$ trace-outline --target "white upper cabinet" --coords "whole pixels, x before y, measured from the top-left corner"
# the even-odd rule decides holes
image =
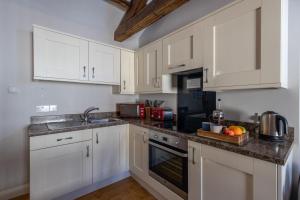
[[[120,85],[121,75],[120,77],[121,59],[121,49],[113,46],[107,45],[73,35],[68,34],[35,25],[33,26],[34,44],[34,79],[39,80],[47,80],[58,81],[75,82],[112,85]],[[132,55],[128,56],[124,59],[123,58],[125,68],[130,65],[130,76],[134,77],[133,73],[134,63],[134,56],[131,52]],[[130,83],[124,93],[133,93],[134,89],[134,79],[129,77],[129,74],[124,74]],[[127,51],[122,49],[125,53]]]
[[[135,51],[135,71],[134,69],[135,77],[134,76],[135,85],[134,83],[135,92],[138,93],[141,91],[143,91],[144,85],[144,75],[143,58],[143,49],[139,49],[136,53]]]
[[[120,83],[120,49],[92,42],[89,42],[89,80],[93,82],[100,83],[110,84],[115,85],[119,85]]]
[[[144,48],[144,59],[143,57],[144,65],[144,86],[146,90],[151,91],[156,91],[160,90],[162,71],[162,45],[161,41],[160,41],[153,44],[149,45]]]
[[[167,37],[163,41],[163,59],[164,73],[171,73],[189,70],[202,67],[202,56],[201,52],[202,42],[201,38],[202,29],[201,24],[194,24]]]
[[[121,81],[120,88],[121,94],[134,94],[135,92],[134,88],[135,84],[135,76],[134,72],[135,68],[134,52],[123,50],[121,50]]]
[[[69,80],[69,81],[76,80],[88,80],[88,41],[76,38],[70,36],[49,31],[36,27],[35,26],[33,30],[34,34],[34,79]]]
[[[171,75],[163,75],[162,70],[163,72],[162,49],[162,41],[160,40],[146,46],[142,48],[143,56],[142,60],[138,63],[143,63],[143,67],[139,67],[139,69],[143,68],[139,74],[139,75],[143,73],[143,75],[139,78],[143,77],[142,89],[141,87],[139,93],[175,93],[176,89],[173,84]]]
[[[203,21],[204,31],[204,88],[207,90],[223,90],[232,89],[255,88],[287,87],[286,71],[287,67],[285,62],[286,56],[286,49],[284,41],[285,32],[284,15],[284,0],[244,0],[229,7],[208,18]]]

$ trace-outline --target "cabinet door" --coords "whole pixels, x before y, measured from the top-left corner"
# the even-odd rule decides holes
[[[245,0],[228,8],[209,18],[204,21],[204,31],[205,29],[204,38],[205,43],[204,47],[205,51],[204,62],[204,81],[204,87],[222,87],[260,84],[261,66],[261,12],[262,0]]]
[[[200,200],[199,197],[201,197],[201,169],[200,160],[201,150],[201,146],[200,144],[195,142],[189,141],[188,144],[188,178],[188,199],[191,200]]]
[[[135,174],[140,177],[140,178],[145,179],[148,173],[148,131],[145,129],[134,126],[131,126],[130,131],[130,170]]]
[[[71,80],[88,80],[88,41],[62,34],[46,30],[36,27],[35,26],[33,30],[34,34],[34,79],[64,80],[66,81]]]
[[[144,47],[143,52],[144,50],[144,88],[145,90],[151,92],[160,91],[162,87],[162,41],[159,41]]]
[[[115,48],[101,44],[90,42],[89,43],[89,80],[96,83],[111,84],[119,85],[120,83],[120,49]]]
[[[119,125],[121,126],[117,126],[119,130],[120,134],[120,170],[119,168],[120,173],[124,172],[128,172],[129,170],[129,125]]]
[[[30,199],[53,199],[86,186],[92,184],[92,144],[91,140],[86,142],[83,142],[65,145],[33,151],[30,151]]]
[[[144,81],[146,77],[144,77],[144,71],[143,54],[143,49],[140,49],[136,52],[135,53],[135,86],[135,92],[139,93],[140,92],[144,90]]]
[[[93,183],[99,182],[107,179],[112,177],[118,173],[120,165],[120,133],[118,127],[111,126],[113,127],[106,127],[95,129],[93,129]]]
[[[124,50],[121,50],[121,90],[121,94],[134,94],[134,54],[135,53]]]
[[[201,45],[202,47],[201,33],[202,29],[201,24],[196,24],[175,33],[167,38],[163,40],[163,59],[164,73],[171,73],[188,70],[202,67],[202,58]]]

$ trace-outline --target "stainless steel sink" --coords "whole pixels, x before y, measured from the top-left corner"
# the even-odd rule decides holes
[[[87,123],[92,124],[98,124],[109,123],[118,121],[120,119],[110,118],[105,118],[103,119],[95,119],[89,120],[89,122]]]
[[[67,121],[65,122],[56,122],[48,123],[47,126],[49,130],[56,130],[69,128],[73,128],[80,127],[86,125],[86,123],[85,122],[77,121]]]
[[[81,127],[84,126],[100,124],[105,124],[115,122],[119,120],[120,119],[110,118],[104,118],[102,119],[93,119],[88,121],[90,122],[75,121],[57,122],[48,123],[47,126],[49,130],[57,130],[71,128]]]

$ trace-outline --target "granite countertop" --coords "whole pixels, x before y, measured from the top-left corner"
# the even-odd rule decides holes
[[[195,134],[189,134],[183,133],[173,130],[158,127],[157,124],[160,122],[154,121],[148,121],[137,119],[118,119],[114,121],[105,123],[97,124],[92,124],[70,121],[55,122],[39,120],[34,119],[32,120],[33,124],[28,127],[28,133],[29,137],[45,135],[79,130],[96,128],[119,125],[124,124],[132,124],[138,126],[165,133],[170,135],[174,135],[185,139],[197,142],[211,146],[243,155],[282,165],[284,165],[291,151],[294,139],[294,129],[289,127],[289,135],[284,141],[279,143],[277,142],[265,141],[258,138],[252,135],[248,143],[242,146],[239,146],[232,144],[202,137],[200,137]],[[56,129],[49,129],[49,122],[53,125],[59,127]],[[107,114],[105,117],[115,117],[115,116]],[[71,126],[67,123],[72,123]]]

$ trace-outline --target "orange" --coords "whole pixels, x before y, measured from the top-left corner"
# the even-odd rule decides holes
[[[240,127],[236,126],[230,126],[229,129],[233,131],[235,136],[239,136],[243,134],[243,131]]]

